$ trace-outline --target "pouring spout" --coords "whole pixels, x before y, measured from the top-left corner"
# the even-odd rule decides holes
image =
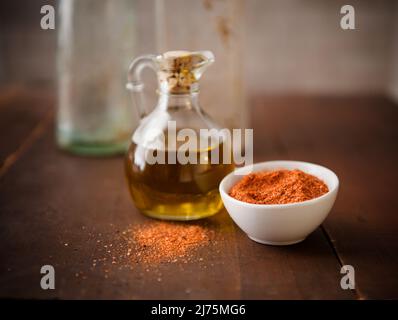
[[[128,80],[126,87],[131,93],[133,103],[138,111],[141,119],[151,110],[146,106],[144,94],[143,95],[144,84],[142,81],[142,71],[148,67],[157,73],[159,84],[159,91],[166,94],[188,94],[198,92],[199,88],[199,80],[206,68],[214,62],[214,56],[212,52],[208,51],[199,51],[193,52],[180,50],[178,51],[170,51],[160,55],[145,55],[137,58],[130,64],[128,75]]]
[[[159,70],[158,74],[161,91],[169,92],[174,94],[187,93],[198,91],[198,82],[204,72],[214,61],[214,56],[212,52],[208,51],[199,51],[193,52],[182,50],[177,51],[169,51],[160,56],[159,61]]]

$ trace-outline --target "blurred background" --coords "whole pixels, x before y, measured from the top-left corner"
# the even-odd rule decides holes
[[[264,95],[307,94],[343,95],[360,94],[380,94],[398,99],[398,1],[351,0],[349,4],[355,7],[356,30],[344,30],[340,28],[341,8],[348,1],[288,0],[228,0],[134,0],[132,4],[131,18],[134,22],[134,29],[128,37],[116,34],[120,41],[132,43],[128,54],[131,58],[144,53],[162,52],[171,49],[209,49],[215,53],[217,62],[203,79],[203,86],[208,89],[202,100],[203,106],[225,122],[228,126],[245,125],[245,104],[252,97]],[[57,45],[57,35],[60,24],[59,2],[51,0],[1,1],[0,8],[0,83],[2,87],[10,85],[38,86],[55,89],[57,76],[56,67]],[[40,25],[40,7],[46,3],[57,7],[56,30],[41,30]],[[104,21],[94,19],[87,22],[85,28],[101,27]],[[227,90],[222,100],[217,97],[223,87]],[[219,105],[233,105],[229,109]]]
[[[234,1],[243,8],[235,14],[242,15],[242,25],[245,29],[242,41],[244,52],[244,73],[249,94],[296,92],[339,94],[365,92],[398,94],[398,1],[373,1],[369,0],[349,1],[356,11],[356,30],[343,31],[340,27],[340,8],[348,1],[287,0],[283,1],[271,0]],[[46,0],[14,1],[2,1],[0,5],[0,81],[1,85],[19,83],[53,86],[56,75],[55,66],[57,31],[43,31],[40,27],[40,7],[45,4],[57,5],[56,1]],[[224,0],[165,0],[165,5],[169,7],[165,18],[172,20],[177,24],[192,16],[207,23],[209,19],[207,11],[223,2],[229,2]],[[139,20],[137,33],[141,33],[141,47],[137,54],[156,51],[156,23],[155,0],[136,0],[137,6],[136,18]],[[195,34],[185,34],[188,46],[191,38],[200,36],[201,29],[197,29]],[[201,43],[202,48],[213,49],[218,44],[206,41]],[[225,29],[237,27],[229,24],[234,21],[226,21]],[[214,17],[215,30],[221,22]],[[177,27],[184,28],[184,23]]]

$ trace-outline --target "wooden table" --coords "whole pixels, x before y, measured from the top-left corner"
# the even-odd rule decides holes
[[[398,170],[398,107],[385,97],[287,97],[259,98],[252,101],[252,124],[254,128],[256,161],[279,159],[295,159],[323,164],[336,172],[340,179],[341,187],[336,204],[324,224],[300,244],[286,247],[264,246],[249,240],[234,224],[225,211],[206,221],[216,227],[221,239],[209,247],[199,250],[200,262],[164,264],[147,271],[141,266],[104,260],[116,250],[126,249],[119,235],[129,226],[149,221],[134,209],[124,179],[122,157],[98,159],[77,157],[57,150],[54,141],[54,98],[49,94],[39,89],[11,88],[0,91],[0,296],[31,298],[134,298],[177,299],[183,298],[232,299],[382,299],[398,298],[398,198],[397,194]],[[48,264],[54,266],[56,274],[56,289],[44,291],[40,287],[40,267]],[[356,290],[342,290],[340,268],[346,264],[353,265],[356,273]]]

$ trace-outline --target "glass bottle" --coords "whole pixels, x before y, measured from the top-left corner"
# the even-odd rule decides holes
[[[214,60],[213,54],[208,51],[191,52],[185,51],[173,51],[158,55],[148,55],[137,58],[130,66],[127,88],[132,92],[133,100],[141,116],[140,124],[133,134],[132,141],[125,160],[126,175],[131,195],[138,209],[146,215],[157,218],[171,220],[190,220],[202,218],[215,214],[223,207],[218,190],[219,183],[224,176],[233,170],[233,164],[225,155],[230,155],[230,150],[224,139],[219,126],[202,110],[199,104],[199,86],[198,81],[204,71]],[[143,100],[141,74],[144,67],[150,67],[157,73],[159,86],[158,90],[159,98],[156,106],[150,114],[146,111]],[[189,152],[198,161],[181,162],[179,157],[188,153],[182,147],[186,141],[177,139],[173,132],[173,127],[177,136],[187,128],[192,135],[196,147]],[[152,162],[154,155],[163,161]],[[218,154],[219,159],[213,163],[214,154]],[[211,142],[203,148],[202,141]],[[208,129],[208,135],[204,135],[202,129]]]
[[[86,0],[82,1],[72,0],[62,0],[59,7],[60,19],[58,38],[58,90],[57,129],[57,142],[60,147],[75,153],[89,155],[102,155],[126,152],[134,126],[138,123],[131,108],[128,95],[124,89],[124,73],[129,64],[131,56],[137,51],[135,39],[136,28],[135,3],[129,0]]]

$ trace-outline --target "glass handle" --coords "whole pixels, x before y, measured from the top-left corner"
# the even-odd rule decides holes
[[[157,67],[156,64],[157,55],[145,55],[137,58],[130,64],[128,72],[128,81],[126,85],[127,90],[131,91],[131,96],[133,104],[138,111],[141,118],[145,116],[148,112],[147,106],[145,104],[145,97],[143,92],[144,86],[141,75],[143,70],[148,67],[156,72]]]

